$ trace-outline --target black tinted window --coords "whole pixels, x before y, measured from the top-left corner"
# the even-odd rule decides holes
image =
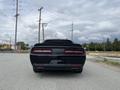
[[[73,44],[72,41],[68,40],[47,40],[42,44],[47,45],[72,45]]]

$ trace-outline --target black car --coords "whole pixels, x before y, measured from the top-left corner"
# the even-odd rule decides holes
[[[51,40],[46,40],[42,43],[35,44],[33,48],[31,49],[30,56],[30,60],[33,67],[33,71],[35,72],[39,72],[49,70],[58,70],[56,71],[61,70],[65,70],[70,71],[68,70],[81,73],[83,69],[83,67],[85,63],[86,58],[86,54],[84,49],[80,44],[76,44],[71,41],[72,40],[56,39],[49,39]]]

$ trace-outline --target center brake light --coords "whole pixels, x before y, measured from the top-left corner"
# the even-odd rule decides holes
[[[35,53],[47,54],[51,54],[52,52],[52,50],[50,49],[33,49],[32,52]]]

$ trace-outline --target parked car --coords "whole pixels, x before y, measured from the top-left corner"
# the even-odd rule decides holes
[[[86,57],[86,53],[84,49],[80,44],[76,44],[71,41],[72,40],[56,39],[49,39],[51,40],[46,40],[42,43],[35,44],[31,50],[30,55],[30,60],[33,67],[33,71],[35,72],[39,72],[49,70],[65,70],[70,71],[68,70],[81,73],[83,71],[83,67],[85,63]]]

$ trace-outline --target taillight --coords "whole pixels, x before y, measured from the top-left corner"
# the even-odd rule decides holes
[[[79,55],[84,56],[85,54],[85,52],[84,51],[74,50],[65,50],[64,53],[68,55]]]
[[[52,50],[50,49],[33,49],[32,52],[35,53],[48,54],[52,53]]]

